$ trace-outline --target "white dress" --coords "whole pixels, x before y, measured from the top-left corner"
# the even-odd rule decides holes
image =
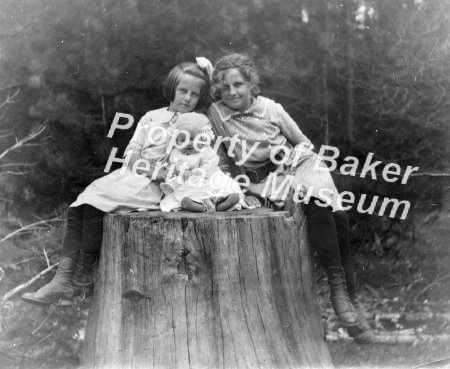
[[[159,205],[163,195],[158,182],[148,177],[139,177],[134,175],[131,169],[123,167],[108,174],[92,182],[78,197],[70,206],[75,207],[84,204],[89,204],[105,212],[159,210]],[[130,150],[139,154],[153,164],[164,159],[167,155],[166,150],[171,136],[172,128],[179,114],[168,110],[168,107],[150,111],[144,115],[138,123],[135,133],[125,151],[125,157]]]
[[[245,196],[243,194],[238,183],[221,171],[218,165],[219,161],[219,157],[209,145],[201,151],[189,155],[181,153],[181,150],[174,148],[171,153],[168,160],[170,164],[174,164],[179,171],[183,163],[192,171],[192,175],[188,179],[184,180],[181,176],[173,177],[160,185],[166,195],[160,204],[161,210],[166,212],[180,210],[181,202],[183,198],[187,197],[206,206],[207,210],[215,210],[215,202],[220,198],[225,197],[233,193],[240,193],[240,202],[229,210],[238,210],[243,207],[247,207],[244,201]]]

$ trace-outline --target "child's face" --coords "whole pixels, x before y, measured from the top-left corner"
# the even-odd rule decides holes
[[[185,155],[192,155],[199,152],[206,146],[207,146],[207,143],[203,143],[202,141],[197,141],[196,147],[195,148],[194,143],[195,137],[189,137],[191,138],[186,146],[180,149],[181,153]],[[177,145],[181,146],[185,141],[186,140],[186,136],[181,133],[179,133],[176,140],[177,144]]]
[[[176,88],[175,95],[173,100],[170,104],[169,109],[171,111],[183,113],[190,112],[194,110],[196,106],[200,96],[202,89],[203,85],[203,81],[196,77],[183,73]]]
[[[187,155],[191,155],[196,153],[197,151],[194,147],[194,140],[189,140],[189,142],[186,146],[181,149],[180,150],[182,154]],[[177,144],[181,146],[184,142],[184,139],[179,139],[181,138],[177,137]]]
[[[225,72],[222,83],[221,89],[220,89],[222,101],[229,107],[235,110],[242,112],[246,111],[250,107],[252,103],[253,95],[251,91],[253,85],[243,77],[238,69],[233,68]]]

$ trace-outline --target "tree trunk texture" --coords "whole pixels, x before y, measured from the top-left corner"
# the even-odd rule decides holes
[[[236,212],[199,214],[183,212],[171,213],[153,212],[106,215],[104,223],[104,233],[101,257],[86,332],[82,366],[88,368],[265,368],[269,369],[280,368],[331,367],[332,363],[324,337],[306,234],[305,218],[301,212],[292,217],[288,211],[273,212],[269,208]]]

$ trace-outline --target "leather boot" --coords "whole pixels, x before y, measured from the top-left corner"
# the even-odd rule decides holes
[[[73,279],[73,285],[76,287],[88,287],[94,283],[94,276],[97,264],[98,256],[98,252],[92,253],[88,253],[83,250],[80,250],[80,256],[76,267],[75,272]]]
[[[61,257],[57,271],[52,281],[47,284],[34,293],[26,293],[22,295],[21,299],[26,302],[38,305],[49,305],[55,303],[59,303],[62,305],[71,305],[73,302],[73,298],[74,292],[72,284],[72,279],[77,261],[75,259],[68,257]]]
[[[347,327],[348,332],[351,337],[353,337],[355,342],[361,344],[369,344],[377,342],[377,338],[372,329],[369,323],[365,317],[364,309],[359,303],[355,295],[352,299],[352,295],[350,295],[351,300],[354,307],[358,315],[358,323],[354,326]]]
[[[333,266],[326,269],[330,291],[330,300],[336,315],[340,323],[347,328],[358,323],[358,316],[350,300],[347,289],[344,271],[342,267]]]
[[[358,322],[356,326],[350,327],[348,328],[348,332],[350,336],[354,338],[355,342],[362,344],[369,344],[377,342],[377,338],[372,329],[369,323],[365,317],[365,312],[363,307],[358,300],[356,282],[353,270],[353,264],[345,265],[350,263],[344,263],[344,268],[347,284],[350,299],[358,315]]]

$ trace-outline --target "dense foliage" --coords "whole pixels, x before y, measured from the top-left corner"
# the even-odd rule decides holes
[[[376,160],[420,167],[420,172],[443,172],[448,166],[446,140],[450,108],[446,93],[450,83],[448,58],[449,2],[444,0],[405,0],[387,1],[347,0],[339,2],[324,0],[255,0],[243,1],[200,0],[178,1],[110,0],[94,1],[42,0],[3,0],[1,15],[0,101],[19,90],[16,100],[2,108],[1,131],[13,130],[13,134],[0,138],[2,147],[8,147],[42,121],[48,127],[32,145],[12,152],[1,162],[11,165],[18,162],[32,164],[26,175],[2,174],[0,184],[3,197],[14,201],[14,207],[43,213],[69,202],[92,180],[102,175],[105,162],[113,145],[123,149],[132,133],[132,129],[117,133],[112,140],[105,137],[115,112],[131,113],[136,120],[146,111],[166,104],[160,91],[161,80],[175,63],[202,55],[212,59],[231,51],[245,52],[255,59],[260,68],[264,94],[282,103],[317,147],[325,143],[339,147],[341,159],[350,154],[364,161],[370,151]],[[427,196],[432,204],[440,201],[442,181],[413,179],[405,186],[356,177],[337,176],[338,185],[358,193],[404,198],[415,201]]]

